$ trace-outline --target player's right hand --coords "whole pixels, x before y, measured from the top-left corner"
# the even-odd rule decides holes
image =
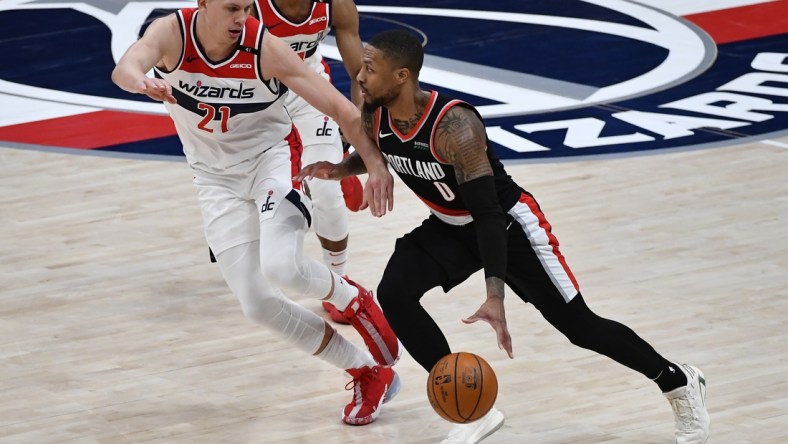
[[[508,328],[505,315],[504,300],[500,297],[488,297],[476,312],[472,315],[462,320],[465,324],[470,324],[481,320],[490,324],[496,333],[499,348],[505,351],[510,358],[513,359],[512,340]]]
[[[151,78],[147,78],[144,80],[139,82],[138,87],[138,92],[158,101],[167,102],[173,104],[178,103],[172,93],[172,88],[167,82],[161,79]]]
[[[362,205],[358,208],[362,210],[369,208],[372,215],[376,217],[381,217],[385,215],[387,211],[393,210],[393,177],[384,164],[382,168],[373,171],[368,168],[368,178],[364,188]]]

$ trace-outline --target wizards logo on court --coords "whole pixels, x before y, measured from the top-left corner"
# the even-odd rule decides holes
[[[425,64],[420,76],[425,88],[437,88],[476,105],[484,117],[490,139],[501,159],[535,159],[724,145],[750,138],[765,139],[788,132],[788,1],[740,0],[725,3],[739,5],[729,9],[669,12],[626,0],[563,0],[541,1],[502,0],[489,5],[469,0],[401,0],[384,7],[378,2],[358,0],[362,40],[391,27],[404,27],[422,36],[426,48]],[[5,57],[0,69],[0,141],[5,144],[89,149],[104,152],[181,156],[181,146],[163,106],[139,95],[125,93],[111,83],[110,74],[117,60],[153,18],[180,7],[194,7],[196,1],[119,0],[0,0],[0,47]],[[321,46],[331,65],[334,84],[346,93],[349,83],[330,36]]]

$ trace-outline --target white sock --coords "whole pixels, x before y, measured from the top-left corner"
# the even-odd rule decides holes
[[[325,249],[322,249],[323,260],[326,265],[335,273],[340,276],[344,276],[348,257],[348,253],[347,249],[337,252]]]
[[[333,283],[333,294],[326,300],[336,307],[340,311],[344,311],[350,303],[358,294],[358,289],[354,286],[349,284],[345,279],[334,273],[332,273]]]
[[[374,360],[369,352],[358,347],[350,342],[335,330],[333,335],[329,342],[321,353],[316,356],[343,370],[376,365]]]

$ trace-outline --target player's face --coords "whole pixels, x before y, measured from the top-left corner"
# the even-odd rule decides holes
[[[384,54],[371,45],[367,45],[364,49],[362,56],[362,60],[363,64],[362,68],[357,76],[357,80],[361,88],[363,100],[365,104],[375,108],[380,106],[384,106],[390,103],[397,97],[399,88],[396,79],[396,73],[398,70],[393,67],[384,56]]]
[[[245,24],[252,10],[253,0],[199,0],[200,9],[205,13],[205,18],[208,23],[208,29],[211,34],[222,42],[236,42],[240,37]]]

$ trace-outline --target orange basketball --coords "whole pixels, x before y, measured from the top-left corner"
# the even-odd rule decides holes
[[[472,353],[464,352],[448,354],[437,362],[430,372],[427,383],[427,392],[430,403],[434,410],[443,418],[454,423],[470,423],[484,416],[493,406],[497,397],[498,387],[496,375],[488,363],[482,358]]]

